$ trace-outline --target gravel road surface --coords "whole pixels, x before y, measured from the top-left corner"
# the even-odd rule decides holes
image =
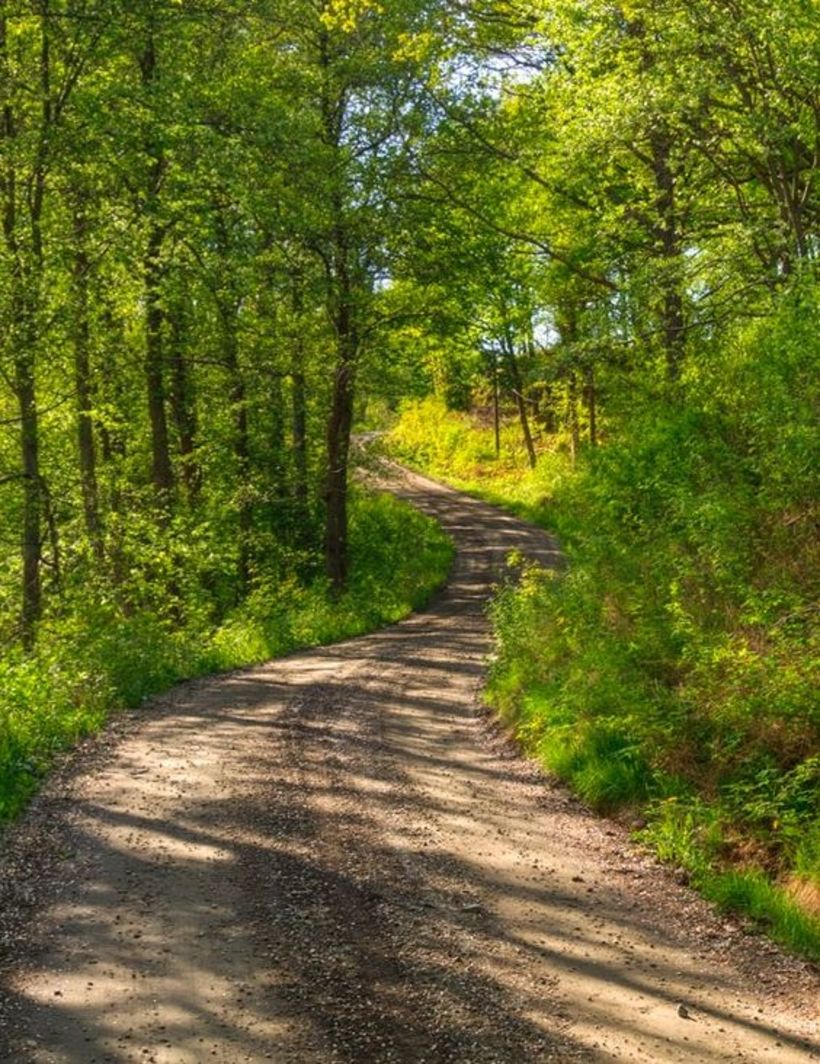
[[[511,548],[556,565],[557,548],[543,532],[432,482],[394,468],[391,487],[440,520],[459,546],[452,580],[427,611],[380,633],[226,676],[193,682],[121,719],[67,760],[2,845],[0,860],[0,1061],[37,1064],[303,1062],[380,1062],[679,1061],[768,1061],[779,1064],[817,1059],[818,972],[716,913],[632,844],[623,826],[597,818],[523,759],[480,709],[478,696],[490,643],[484,607]]]

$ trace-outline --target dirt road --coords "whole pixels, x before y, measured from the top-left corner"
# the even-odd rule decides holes
[[[475,706],[489,643],[483,608],[507,551],[517,547],[549,564],[556,556],[548,537],[512,518],[418,477],[403,476],[396,488],[443,522],[460,549],[449,587],[427,612],[377,634],[221,678],[191,684],[115,725],[57,775],[7,842],[0,868],[0,940],[10,967],[0,1010],[0,1060],[23,1062],[318,1062],[739,1061],[795,1062],[815,1059],[817,975],[719,916],[632,846],[624,830],[591,814],[520,759]]]

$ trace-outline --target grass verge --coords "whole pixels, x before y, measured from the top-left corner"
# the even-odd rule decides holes
[[[572,467],[559,439],[547,439],[535,471],[528,470],[514,422],[504,426],[501,459],[496,459],[491,429],[430,399],[405,410],[388,442],[394,454],[417,468],[557,532],[570,559],[569,571],[561,576],[525,567],[519,585],[502,591],[491,609],[497,647],[487,692],[489,702],[513,730],[527,751],[601,812],[647,823],[638,836],[721,908],[744,914],[788,949],[820,962],[820,764],[816,696],[816,635],[811,624],[810,578],[815,554],[807,538],[805,483],[780,476],[778,494],[768,499],[759,487],[769,461],[803,467],[805,448],[799,409],[792,414],[796,453],[770,455],[753,433],[769,431],[758,408],[715,411],[706,400],[687,409],[663,412]],[[766,397],[746,390],[762,408]]]

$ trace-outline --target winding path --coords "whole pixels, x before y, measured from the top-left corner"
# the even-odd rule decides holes
[[[426,612],[376,634],[220,678],[194,682],[115,724],[57,775],[7,839],[0,867],[0,939],[8,970],[0,1006],[0,1062],[80,1064],[134,1061],[193,1064],[211,1061],[373,1062],[686,1061],[804,1061],[815,1059],[817,973],[722,918],[631,845],[622,827],[594,817],[520,758],[476,708],[489,639],[483,608],[508,550],[517,548],[549,565],[558,555],[543,532],[415,475],[396,471],[392,488],[441,521],[460,548],[450,584]]]

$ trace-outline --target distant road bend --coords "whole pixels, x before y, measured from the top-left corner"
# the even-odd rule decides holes
[[[447,1062],[520,1064],[533,1061],[770,1061],[774,1064],[820,1059],[816,1047],[817,972],[721,917],[634,847],[620,826],[597,818],[522,760],[476,707],[490,638],[484,608],[508,551],[515,548],[548,565],[557,559],[556,546],[543,532],[414,474],[393,468],[390,488],[439,519],[458,544],[451,583],[426,612],[371,636],[183,687],[112,726],[60,771],[7,839],[0,862],[0,944],[4,944],[5,983],[0,1005],[0,1061],[28,1064],[307,1062]]]

